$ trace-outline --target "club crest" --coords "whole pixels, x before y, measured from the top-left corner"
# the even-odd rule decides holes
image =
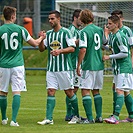
[[[50,42],[50,47],[52,50],[56,50],[60,48],[61,46],[60,42],[56,40],[54,40],[51,44]]]

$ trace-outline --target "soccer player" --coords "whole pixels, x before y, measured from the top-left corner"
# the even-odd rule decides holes
[[[128,27],[124,25],[123,24],[123,20],[124,20],[123,16],[123,12],[120,10],[115,10],[110,14],[113,15],[117,15],[120,19],[120,31],[121,31],[127,36],[128,40],[129,43],[128,43],[131,49],[132,53],[132,64],[133,62],[133,47],[132,49],[133,43],[133,35],[132,30]],[[131,115],[133,115],[133,106],[132,109],[130,105],[131,101],[133,105],[133,102],[132,97],[129,90],[125,90],[127,91],[124,91],[125,101],[126,108],[128,112],[128,116],[129,115],[126,119],[121,121],[122,122],[133,122],[133,119],[130,118],[132,118]],[[117,93],[115,89],[115,84],[114,82],[112,87],[113,93],[113,113],[115,108],[116,104],[116,101]]]
[[[132,80],[133,82],[132,73],[132,65],[130,51],[129,42],[125,34],[119,29],[120,27],[120,20],[119,16],[115,15],[111,15],[113,16],[108,17],[108,24],[107,26],[112,35],[111,34],[111,38],[109,38],[109,44],[111,47],[113,51],[113,54],[111,55],[105,55],[103,56],[103,60],[107,60],[112,59],[112,64],[114,75],[114,79],[116,94],[117,92],[116,99],[116,103],[115,103],[113,115],[112,114],[109,118],[105,119],[105,122],[113,124],[118,124],[119,122],[119,115],[121,111],[122,107],[124,103],[124,92],[132,90]],[[132,99],[131,102],[128,103],[128,108],[132,109],[133,104],[132,103]],[[130,116],[131,120],[133,117],[132,113]]]
[[[46,80],[47,84],[47,97],[46,114],[46,118],[42,121],[37,123],[41,125],[51,124],[55,123],[53,121],[53,112],[55,105],[55,96],[56,90],[61,89],[59,90],[64,90],[65,93],[69,99],[74,110],[74,116],[68,124],[76,124],[79,120],[79,116],[78,105],[77,96],[74,94],[73,89],[74,88],[73,83],[73,71],[71,59],[71,52],[74,52],[74,50],[76,46],[71,33],[69,29],[62,27],[60,23],[60,12],[59,12],[55,10],[49,13],[49,22],[52,28],[52,30],[47,31],[46,35],[46,39],[39,45],[39,49],[42,53],[46,48],[48,51],[48,59]]]
[[[23,56],[22,52],[23,46],[23,40],[24,40],[32,46],[38,46],[41,41],[45,38],[45,34],[42,35],[39,39],[35,40],[33,39],[25,28],[15,24],[14,23],[16,20],[16,8],[8,6],[5,6],[3,9],[3,13],[5,21],[5,23],[1,26],[0,27],[0,105],[2,117],[2,124],[5,125],[7,124],[8,120],[7,115],[6,117],[7,103],[8,87],[11,82],[12,94],[13,94],[12,109],[12,116],[10,124],[10,126],[18,126],[20,125],[16,122],[16,118],[19,110],[20,104],[20,95],[21,91],[25,91],[26,89],[25,78],[25,73]]]
[[[80,85],[82,96],[82,100],[85,111],[87,118],[86,120],[82,121],[82,123],[93,123],[98,122],[96,123],[101,123],[103,122],[102,117],[102,98],[100,94],[100,90],[102,89],[103,81],[103,72],[104,66],[102,58],[102,45],[106,43],[108,43],[107,42],[104,35],[103,29],[93,24],[94,17],[91,11],[87,9],[81,11],[80,16],[79,16],[81,21],[85,27],[80,31],[79,38],[79,48],[80,48],[78,60],[77,70],[77,74],[80,76],[81,76],[80,82],[81,86]],[[96,116],[95,120],[93,119],[92,110],[92,99],[90,95],[90,92],[92,91],[94,99],[95,108],[96,112]],[[80,71],[80,67],[81,65],[81,69]],[[82,66],[81,64],[82,62]]]
[[[74,90],[73,90],[76,95],[76,93],[79,87],[79,77],[77,75],[76,70],[78,58],[79,49],[78,45],[79,45],[78,41],[79,43],[79,31],[81,24],[80,20],[77,18],[79,18],[79,14],[81,11],[81,9],[77,9],[75,10],[74,11],[72,17],[72,23],[69,28],[73,36],[73,38],[76,44],[75,50],[72,54],[71,52],[72,65],[74,70],[72,71],[74,71],[74,75],[73,75],[74,77],[73,76],[74,81]],[[73,109],[71,105],[68,97],[66,95],[66,114],[65,121],[70,121],[73,116]]]

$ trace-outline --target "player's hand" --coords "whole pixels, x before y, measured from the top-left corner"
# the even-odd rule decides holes
[[[78,76],[82,76],[81,75],[80,65],[79,67],[78,65],[76,71]]]
[[[103,57],[103,61],[111,59],[109,57],[109,56],[110,55],[104,55]]]
[[[41,36],[45,36],[46,38],[46,33],[43,29],[43,31],[40,31],[38,34],[39,38]]]
[[[50,52],[53,56],[57,56],[61,53],[60,49],[58,50],[53,50]]]
[[[107,36],[111,33],[110,32],[108,28],[107,25],[104,25],[104,33],[107,39],[109,37]]]

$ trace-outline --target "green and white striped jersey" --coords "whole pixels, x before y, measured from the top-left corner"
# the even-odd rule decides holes
[[[71,57],[72,61],[73,69],[76,69],[78,60],[79,46],[77,46],[76,45],[75,50],[72,54],[71,52]],[[76,28],[72,23],[69,28],[71,32],[74,39],[75,42],[78,38],[79,40],[79,30],[80,29]]]
[[[48,51],[48,57],[47,70],[50,71],[55,72],[62,71],[66,71],[73,70],[71,59],[71,53],[65,54],[61,54],[57,56],[54,56],[50,54],[50,51],[54,49],[63,49],[69,47],[69,46],[76,47],[76,46],[71,33],[69,29],[62,27],[58,32],[54,32],[54,30],[53,29],[48,31],[47,34],[46,39],[44,41],[44,45],[47,47]]]
[[[104,35],[103,30],[103,29],[93,24],[90,24],[88,25],[81,30],[80,33],[79,48],[86,48],[86,52],[82,65],[82,70],[87,70],[96,71],[103,70],[104,68],[104,64],[102,58],[102,49],[101,49],[103,44],[105,44],[107,42]]]
[[[13,24],[5,24],[1,26],[0,27],[0,67],[6,68],[10,68],[24,65],[23,54],[22,55],[23,42],[23,38],[26,41],[28,41],[31,37],[28,32],[25,28],[18,25],[11,23]]]
[[[113,51],[113,54],[123,53],[127,53],[128,55],[128,57],[119,59],[112,59],[112,66],[114,70],[114,74],[116,75],[122,73],[132,73],[132,65],[130,51],[130,47],[128,43],[128,41],[126,35],[122,32],[120,31],[122,30],[118,30],[115,34],[113,34],[109,37],[111,37],[109,40],[109,44],[111,47]]]
[[[133,34],[132,30],[128,27],[124,25],[119,29],[127,36],[129,43],[129,44],[132,48],[133,44]]]

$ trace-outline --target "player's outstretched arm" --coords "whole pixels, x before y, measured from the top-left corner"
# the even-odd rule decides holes
[[[43,36],[41,36],[37,39],[36,40],[31,37],[29,41],[27,41],[27,43],[34,47],[38,46],[43,40],[45,37]]]

